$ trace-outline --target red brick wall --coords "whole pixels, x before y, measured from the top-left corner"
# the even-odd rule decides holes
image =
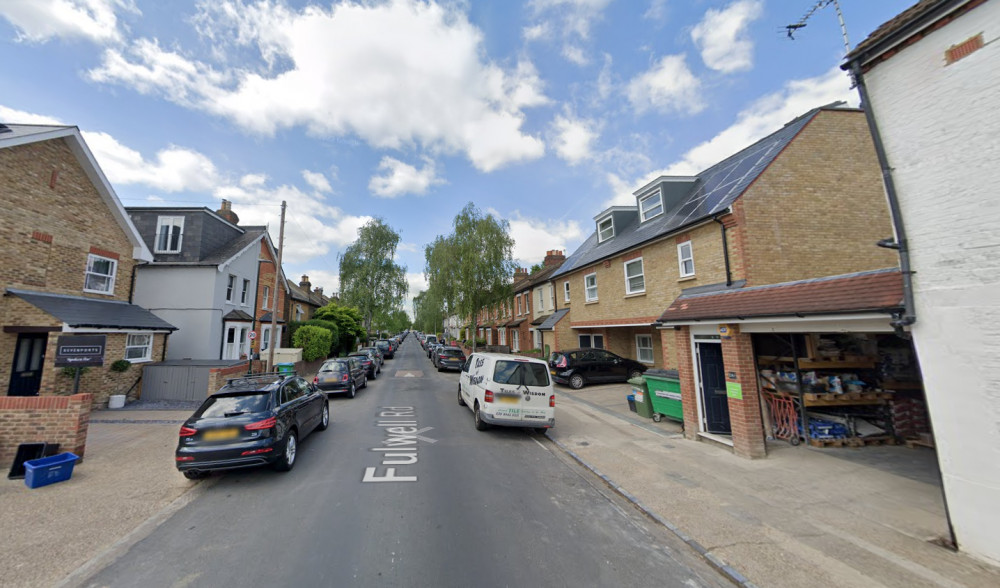
[[[78,394],[73,396],[11,397],[0,397],[0,468],[8,469],[13,462],[19,444],[43,442],[50,443],[60,443],[60,452],[71,452],[82,458],[84,457],[92,400],[92,394]]]
[[[742,399],[728,397],[728,404],[732,429],[732,438],[736,455],[749,458],[766,458],[766,450],[762,417],[760,406],[760,397],[750,334],[739,333],[739,325],[728,325],[730,338],[722,337],[722,351],[727,383],[731,382],[741,384]]]
[[[664,349],[670,348],[667,339],[673,336],[677,360],[681,391],[684,422],[684,436],[689,439],[695,440],[700,429],[697,409],[698,397],[695,383],[693,359],[691,345],[690,333],[688,327],[679,327],[672,332],[668,330],[660,331]]]

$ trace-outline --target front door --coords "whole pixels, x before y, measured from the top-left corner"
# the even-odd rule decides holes
[[[15,350],[11,377],[8,390],[8,396],[38,396],[42,375],[42,368],[48,335],[44,333],[20,333],[18,337]]]
[[[731,427],[726,389],[725,375],[721,343],[700,343],[696,343],[705,420],[706,432],[731,435]]]

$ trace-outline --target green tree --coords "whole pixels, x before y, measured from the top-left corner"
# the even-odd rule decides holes
[[[339,339],[334,341],[330,351],[331,355],[336,355],[353,351],[358,339],[366,340],[368,334],[362,325],[363,321],[362,315],[357,308],[341,305],[333,300],[325,306],[316,310],[313,320],[328,321],[336,325]]]
[[[370,332],[373,323],[376,319],[388,316],[392,312],[400,308],[408,289],[406,278],[406,268],[395,263],[394,259],[400,239],[399,235],[378,217],[369,221],[359,229],[358,239],[339,257],[340,271],[340,297],[345,304],[355,306],[361,313],[365,330]]]
[[[512,256],[514,241],[509,235],[509,222],[481,212],[471,201],[454,219],[452,234],[446,237],[438,237],[425,251],[426,267],[425,271],[429,284],[429,302],[440,300],[445,315],[455,314],[472,319],[473,332],[477,330],[479,313],[483,308],[507,299],[510,295],[511,279],[515,266]],[[442,326],[438,322],[435,332]]]
[[[308,362],[327,357],[331,346],[332,334],[329,330],[321,327],[310,325],[304,325],[296,330],[292,338],[293,346],[298,347],[303,349],[303,360]]]

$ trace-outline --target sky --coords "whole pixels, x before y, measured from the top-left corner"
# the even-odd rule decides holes
[[[294,283],[304,275],[328,294],[339,290],[338,258],[366,221],[378,216],[401,236],[396,262],[407,269],[411,297],[426,288],[424,246],[451,231],[454,217],[468,203],[509,222],[519,266],[530,267],[554,249],[570,254],[595,230],[593,217],[611,205],[635,205],[633,191],[662,174],[694,174],[774,131],[809,109],[840,100],[857,106],[857,93],[839,67],[846,49],[834,5],[813,0],[365,0],[361,1],[193,0],[0,0],[0,122],[77,125],[124,206],[218,207],[227,198],[244,225],[267,225],[277,246],[281,201],[287,202],[283,268]],[[840,0],[851,47],[916,0]],[[785,26],[800,21],[816,6],[803,27],[789,39]]]

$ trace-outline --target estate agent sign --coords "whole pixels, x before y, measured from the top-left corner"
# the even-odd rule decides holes
[[[55,367],[74,367],[103,366],[106,343],[106,335],[60,335],[57,341],[56,355],[54,363]]]

